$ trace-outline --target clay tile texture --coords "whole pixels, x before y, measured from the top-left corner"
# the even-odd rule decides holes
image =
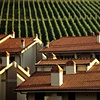
[[[50,59],[46,60],[43,60],[39,61],[36,65],[42,66],[45,65],[55,65],[56,64],[60,65],[64,65],[70,60],[66,59]],[[91,61],[91,59],[73,59],[73,61],[77,64],[89,64]]]
[[[76,52],[81,51],[86,51],[84,50],[89,51],[91,50],[92,51],[96,50],[94,51],[96,51],[100,50],[100,43],[97,42],[97,36],[81,36],[79,37],[63,37],[57,40],[52,41],[49,46],[49,48],[44,48],[40,51],[43,52],[69,52],[78,51]]]
[[[84,72],[73,74],[67,74],[63,73],[63,77],[64,83],[60,86],[51,86],[51,72],[41,72],[41,71],[33,73],[31,77],[29,78],[15,89],[15,91],[100,91],[100,64],[95,64],[97,65],[94,65],[91,69],[86,72]]]
[[[8,35],[3,34],[0,34],[0,40],[7,36]]]
[[[100,90],[100,70],[98,71],[96,71],[92,69],[91,71],[78,73],[74,74],[65,74],[63,75],[64,83],[60,86],[53,86],[52,88],[51,83],[51,72],[35,72],[28,80],[24,82],[19,86],[14,90],[16,91],[52,91],[50,90],[55,91],[70,91],[68,90],[73,91],[89,91],[87,90],[93,91],[95,90],[96,91]],[[100,68],[97,68],[100,67],[100,65],[95,69],[100,69]]]
[[[0,52],[6,52],[4,51],[13,52],[21,52],[24,48],[21,48],[21,42],[22,38],[10,38],[8,39],[2,43],[0,45]],[[25,41],[25,48],[31,44],[34,42],[33,38],[23,38]]]

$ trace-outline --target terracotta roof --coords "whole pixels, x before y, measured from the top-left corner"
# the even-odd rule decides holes
[[[40,52],[70,52],[75,51],[73,52],[78,51],[99,51],[100,49],[100,43],[97,43],[97,36],[83,36],[79,37],[63,37],[57,40],[55,40],[50,43],[49,47],[47,47],[43,48]]]
[[[38,66],[47,65],[56,65],[54,64],[64,65],[68,62],[66,61],[69,61],[69,59],[49,59],[45,60],[42,60],[35,64]],[[77,64],[88,64],[94,59],[71,59]]]
[[[19,52],[23,50],[24,48],[21,48],[21,40],[22,38],[8,38],[10,39],[8,39],[2,43],[0,45],[0,52],[6,52],[4,51],[13,52]],[[25,39],[25,48],[31,44],[35,41],[34,40],[33,38],[24,38],[23,39]]]
[[[100,70],[98,71],[92,71],[94,70],[91,71],[78,73],[76,74],[65,74],[63,75],[64,79],[64,81],[63,85],[59,86],[51,86],[51,73],[49,72],[35,72],[31,77],[16,88],[15,91],[22,91],[20,92],[24,91],[23,92],[27,91],[25,92],[30,91],[39,91],[37,92],[46,91],[89,91],[87,90],[94,91],[94,90],[98,91],[96,90],[100,91]],[[99,65],[98,67],[100,67]]]
[[[0,34],[0,40],[7,36],[8,35],[3,34]]]
[[[96,65],[92,65],[94,66],[89,69],[91,70],[87,70],[90,72],[91,71],[100,71],[100,64],[94,64]]]
[[[18,74],[26,80],[29,76],[30,78],[30,74],[28,73],[27,72],[24,68],[21,68],[23,67],[19,65],[15,62],[10,63],[8,66],[0,66],[0,74],[1,74],[7,71],[9,68],[14,67],[17,71]]]

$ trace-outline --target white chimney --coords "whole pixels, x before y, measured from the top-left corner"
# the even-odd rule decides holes
[[[11,32],[12,38],[15,38],[15,32],[13,31]]]
[[[34,40],[37,40],[38,38],[38,34],[35,34],[34,36]]]
[[[46,47],[49,48],[49,42],[47,42]]]
[[[66,74],[75,74],[76,72],[76,64],[73,60],[69,60],[68,62],[67,60],[66,67]]]
[[[51,72],[51,86],[61,86],[63,83],[63,69],[58,65],[56,65],[52,67]]]
[[[97,36],[97,43],[100,43],[100,31]]]
[[[10,60],[10,52],[9,54],[6,50],[6,52],[2,53],[2,66],[6,66],[9,65],[10,61],[9,58]]]
[[[25,48],[25,39],[21,39],[21,48]]]

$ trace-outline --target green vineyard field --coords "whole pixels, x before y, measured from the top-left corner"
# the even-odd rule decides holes
[[[40,39],[43,41],[44,45],[47,44],[45,43],[59,38],[63,36],[88,36],[93,34],[94,32],[96,36],[96,34],[100,31],[100,0],[52,0],[54,1],[50,0],[27,0],[1,0],[0,3],[0,34],[8,34],[13,30],[15,31],[16,35],[16,37],[33,37],[36,33],[38,34]]]

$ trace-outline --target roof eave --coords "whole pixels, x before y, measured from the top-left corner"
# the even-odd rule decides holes
[[[92,52],[100,52],[100,50],[69,50],[57,51],[46,51],[44,50],[39,52],[44,53],[53,53],[51,52],[56,53],[61,53],[59,52],[63,53],[61,52],[66,53],[79,53]]]
[[[14,90],[14,92],[19,92],[23,94],[30,93],[36,93],[43,92],[41,93],[46,92],[46,93],[49,92],[47,93],[54,92],[100,92],[100,89],[71,89],[59,90],[61,89],[55,90],[56,89],[52,90]]]

